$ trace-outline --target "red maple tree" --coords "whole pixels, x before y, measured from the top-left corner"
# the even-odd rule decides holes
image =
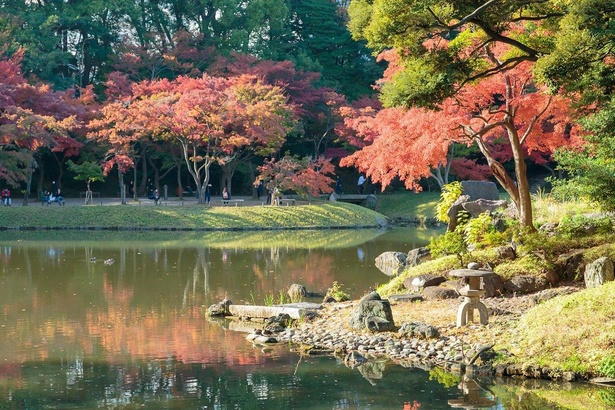
[[[103,117],[92,123],[94,130],[92,137],[105,139],[111,145],[110,156],[106,164],[106,172],[115,164],[122,167],[131,167],[134,163],[129,152],[139,140],[160,141],[178,143],[189,172],[195,183],[200,203],[205,203],[205,189],[210,177],[209,170],[213,163],[223,164],[229,162],[243,150],[249,148],[260,154],[267,155],[278,150],[285,140],[286,134],[293,125],[291,108],[279,88],[266,85],[252,77],[244,76],[232,78],[213,77],[205,75],[198,78],[180,77],[172,81],[164,79],[131,84],[130,95],[126,96],[127,86],[116,87],[121,91],[121,98],[103,107]]]
[[[405,181],[406,187],[420,191],[419,179],[435,175],[434,171],[450,165],[450,146],[455,143],[477,146],[484,157],[493,176],[508,193],[519,211],[519,219],[522,226],[533,228],[530,191],[527,177],[525,159],[538,153],[549,156],[557,147],[579,144],[581,140],[572,126],[570,101],[559,95],[549,95],[533,82],[530,63],[523,63],[507,71],[498,73],[473,84],[464,85],[454,98],[449,98],[433,110],[418,108],[388,108],[375,113],[364,109],[357,115],[351,115],[345,124],[357,132],[353,143],[362,148],[340,162],[347,166],[354,165],[385,188],[396,176]],[[513,160],[515,168],[514,177],[507,173],[501,161],[507,157]],[[488,55],[494,65],[497,61],[496,50],[490,49]],[[505,155],[502,150],[502,142],[507,147],[510,155]]]
[[[262,181],[265,185],[268,191],[275,196],[281,196],[284,191],[293,191],[304,197],[313,196],[317,196],[322,193],[329,193],[333,191],[331,185],[335,182],[331,177],[334,172],[334,167],[327,158],[320,157],[315,160],[308,157],[301,159],[290,156],[284,156],[279,160],[271,159],[258,168],[260,174],[255,183],[256,186]]]
[[[4,179],[11,185],[16,186],[30,176],[34,152],[46,146],[53,153],[62,153],[64,158],[77,155],[83,144],[77,139],[84,127],[88,114],[85,104],[92,103],[92,89],[81,90],[81,97],[75,97],[74,92],[61,92],[53,91],[50,86],[42,83],[29,83],[21,73],[21,60],[24,52],[18,52],[9,59],[0,59],[0,178]]]

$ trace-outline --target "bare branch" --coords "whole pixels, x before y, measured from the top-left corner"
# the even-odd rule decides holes
[[[550,18],[561,17],[565,15],[562,13],[549,13],[551,14],[547,14],[538,16],[522,16],[515,18],[511,19],[511,22],[530,21],[540,21],[545,20]]]
[[[448,29],[451,31],[456,29],[462,26],[468,22],[474,19],[485,9],[495,3],[499,1],[497,0],[490,0],[485,3],[476,9],[471,13],[465,17],[463,18],[457,23],[451,26],[448,26]]]
[[[523,135],[520,139],[520,144],[522,145],[529,135],[534,126],[536,122],[546,111],[550,105],[550,104],[552,100],[552,95],[549,95],[547,102],[541,111],[532,118],[528,126]]]

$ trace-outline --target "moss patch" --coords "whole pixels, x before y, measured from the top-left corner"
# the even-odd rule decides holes
[[[581,373],[589,372],[598,374],[602,358],[615,355],[615,307],[612,296],[615,292],[615,281],[600,287],[581,291],[574,294],[553,299],[532,309],[523,315],[517,327],[511,334],[511,344],[507,347],[516,355],[519,360]]]

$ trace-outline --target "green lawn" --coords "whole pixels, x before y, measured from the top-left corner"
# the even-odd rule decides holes
[[[435,207],[440,197],[440,192],[424,192],[418,193],[405,192],[399,193],[377,195],[378,199],[376,209],[379,212],[391,218],[402,217],[408,217],[410,218],[417,217],[422,220],[429,218],[433,218],[435,214]]]
[[[37,228],[66,229],[98,228],[105,229],[146,229],[214,230],[328,228],[378,227],[385,220],[384,216],[372,210],[355,205],[342,203],[328,203],[319,205],[310,205],[291,207],[252,206],[238,207],[149,207],[119,206],[14,207],[0,207],[0,229],[33,229]]]

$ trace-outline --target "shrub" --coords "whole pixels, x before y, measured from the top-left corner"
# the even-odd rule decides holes
[[[432,238],[428,246],[427,246],[431,253],[435,256],[456,255],[460,263],[463,267],[463,258],[465,254],[469,253],[467,245],[462,234],[458,229],[453,232],[447,232],[444,234],[434,238]]]
[[[486,234],[493,232],[497,232],[493,224],[493,220],[489,212],[484,212],[477,217],[468,220],[463,226],[464,238],[466,243],[474,245],[477,248],[481,248],[486,245],[483,241]]]
[[[350,300],[350,298],[348,294],[342,290],[341,285],[336,281],[334,281],[330,288],[327,291],[325,297],[326,298],[330,297],[334,299],[338,302],[346,301]]]
[[[606,377],[615,378],[615,356],[611,355],[604,358],[602,360],[598,368],[598,372]]]
[[[436,219],[442,222],[447,223],[449,222],[449,218],[447,212],[454,202],[461,196],[462,192],[462,186],[460,182],[456,181],[443,186],[440,198],[440,200],[436,206]]]
[[[577,215],[563,218],[558,227],[558,232],[563,236],[569,238],[577,238],[583,236],[598,234],[606,234],[612,231],[612,220],[608,217],[591,218],[583,215]]]

